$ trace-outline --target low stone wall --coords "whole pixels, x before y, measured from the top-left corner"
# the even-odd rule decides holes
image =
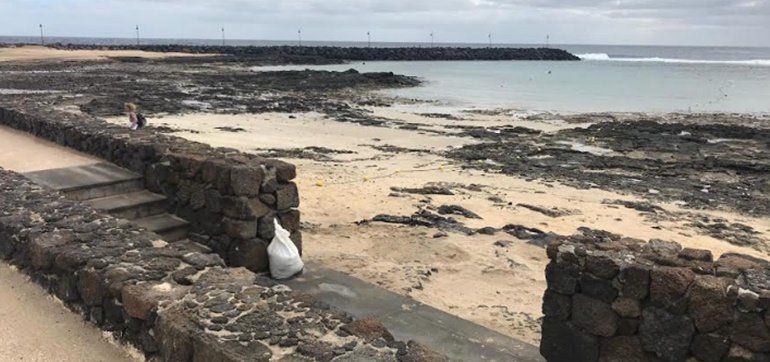
[[[192,239],[205,244],[221,255],[229,265],[246,267],[254,271],[266,271],[268,266],[266,248],[274,235],[273,218],[278,218],[283,226],[291,232],[291,238],[301,250],[302,240],[300,225],[299,199],[297,187],[292,181],[296,176],[295,166],[278,160],[261,158],[229,149],[213,148],[207,145],[153,132],[151,128],[135,132],[89,116],[38,109],[17,109],[0,107],[0,123],[104,159],[144,175],[147,189],[168,196],[169,211],[189,221],[193,232]]]
[[[676,243],[657,240],[645,242],[584,228],[583,233],[552,243],[547,250],[550,261],[546,269],[547,289],[544,296],[541,354],[551,361],[641,361],[652,360],[681,361],[695,359],[699,361],[770,361],[770,315],[766,312],[770,304],[770,265],[768,261],[741,254],[725,254],[713,262],[711,251],[685,248]]]
[[[187,361],[350,360],[443,361],[443,357],[414,342],[398,342],[378,321],[371,319],[355,320],[349,315],[242,268],[224,268],[222,259],[205,246],[192,242],[163,243],[156,235],[97,212],[85,204],[68,200],[60,193],[39,187],[20,175],[0,169],[0,258],[17,266],[73,310],[81,313],[91,322],[139,348],[150,360]]]

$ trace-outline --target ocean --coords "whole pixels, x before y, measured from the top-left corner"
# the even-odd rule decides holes
[[[581,62],[461,61],[411,62],[395,61],[360,62],[342,65],[261,67],[257,69],[320,69],[331,70],[386,71],[419,77],[426,82],[420,87],[385,91],[391,95],[433,101],[446,107],[483,108],[508,108],[537,111],[578,112],[612,111],[643,112],[717,112],[770,113],[770,48],[735,47],[641,46],[551,44],[550,46],[567,50],[581,57]],[[136,39],[86,38],[49,38],[47,42],[113,44],[134,44]],[[220,39],[140,39],[143,44],[222,44]],[[228,40],[227,45],[297,45],[297,41],[272,41]],[[303,41],[303,45],[368,46],[366,42],[323,42]],[[0,37],[0,42],[37,42],[40,38],[28,37]],[[424,43],[371,43],[376,47],[413,46],[430,46]],[[545,44],[492,44],[501,47],[531,47]],[[435,46],[458,46],[485,47],[490,45],[452,43]]]

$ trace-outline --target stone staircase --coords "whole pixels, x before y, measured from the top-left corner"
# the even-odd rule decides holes
[[[166,212],[167,206],[167,200],[165,196],[148,191],[144,189],[144,181],[142,176],[109,163],[97,163],[89,165],[29,172],[24,175],[39,184],[49,187],[64,193],[68,198],[87,202],[97,209],[119,218],[123,218],[158,234],[168,243],[186,238],[188,233],[189,225],[187,221]]]

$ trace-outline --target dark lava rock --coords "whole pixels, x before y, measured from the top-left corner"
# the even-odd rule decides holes
[[[479,215],[461,206],[457,205],[441,205],[438,209],[438,213],[444,215],[448,215],[450,214],[463,216],[467,218],[478,219],[483,219]]]
[[[546,317],[543,321],[542,328],[542,338],[540,346],[540,353],[549,361],[557,361],[561,362],[576,361],[598,361],[599,353],[599,341],[596,337],[582,331],[569,322],[553,318]]]
[[[692,317],[696,327],[702,333],[707,333],[716,330],[722,326],[730,323],[733,317],[732,302],[728,299],[726,294],[729,283],[724,279],[713,276],[705,275],[698,275],[692,284],[690,295],[690,300],[688,314]]]
[[[567,295],[572,295],[577,291],[579,272],[579,270],[577,266],[571,263],[561,263],[551,262],[546,267],[546,277],[548,288],[556,292]]]
[[[682,312],[687,308],[686,304],[687,300],[685,297],[689,287],[695,278],[694,272],[688,268],[662,267],[653,268],[650,274],[650,278],[651,282],[650,287],[651,301],[661,306],[677,313]]]
[[[547,208],[541,207],[534,205],[520,203],[516,205],[545,215],[551,217],[559,217],[569,215],[571,214],[571,212],[563,210],[556,208]]]
[[[686,316],[672,314],[662,309],[650,307],[643,310],[642,315],[642,321],[639,327],[639,335],[643,348],[647,351],[653,352],[660,358],[667,361],[677,361],[684,360],[688,353],[690,341],[695,333],[695,328],[690,318]]]
[[[543,299],[542,310],[543,314],[549,318],[553,318],[563,320],[567,320],[571,313],[572,300],[570,296],[560,294],[548,289],[545,292]]]
[[[497,232],[499,230],[493,227],[484,227],[479,229],[478,230],[477,228],[476,233],[484,235],[495,235]]]
[[[649,360],[643,351],[641,343],[637,336],[617,336],[608,339],[604,339],[601,344],[601,355],[602,361],[616,361],[633,362],[631,361],[645,362]]]
[[[440,186],[427,185],[420,188],[411,188],[391,187],[391,190],[395,192],[428,195],[455,195],[449,188]]]
[[[434,214],[427,210],[421,210],[410,216],[396,216],[383,214],[375,216],[371,221],[390,223],[403,224],[413,226],[422,226],[436,228],[446,231],[458,232],[468,235],[476,234],[476,231],[470,228],[466,227],[461,223],[454,219]]]
[[[614,335],[617,330],[618,324],[618,317],[609,304],[593,298],[588,297],[582,294],[577,294],[573,296],[572,313],[572,321],[575,325],[592,334],[606,337]]]
[[[694,337],[690,351],[699,360],[705,362],[717,362],[721,361],[728,351],[730,347],[730,343],[728,339],[715,334],[699,334]]]
[[[359,319],[341,327],[342,330],[348,333],[363,338],[366,342],[371,342],[379,338],[382,338],[388,342],[393,342],[394,338],[381,322],[372,317],[366,317],[368,318]]]
[[[650,268],[640,264],[633,264],[623,269],[620,275],[620,279],[623,283],[622,294],[623,296],[640,300],[645,298],[648,294],[650,282]]]
[[[730,339],[736,344],[740,345],[750,350],[757,352],[770,352],[770,333],[761,316],[757,313],[739,313],[738,317],[733,323],[731,327]]]

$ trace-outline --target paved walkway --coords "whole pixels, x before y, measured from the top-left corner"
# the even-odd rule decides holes
[[[4,262],[0,261],[0,361],[132,361],[137,360],[129,356],[126,349],[110,343],[98,328],[83,321],[82,317],[68,310],[36,284]],[[0,167],[17,172],[25,172],[97,163],[98,159],[9,128],[0,126]]]
[[[359,318],[372,315],[381,321],[398,340],[415,340],[458,361],[543,361],[536,346],[512,338],[405,297],[337,271],[321,267],[313,263],[307,263],[305,272],[301,277],[284,282],[292,288],[315,296],[322,301],[346,311]]]

